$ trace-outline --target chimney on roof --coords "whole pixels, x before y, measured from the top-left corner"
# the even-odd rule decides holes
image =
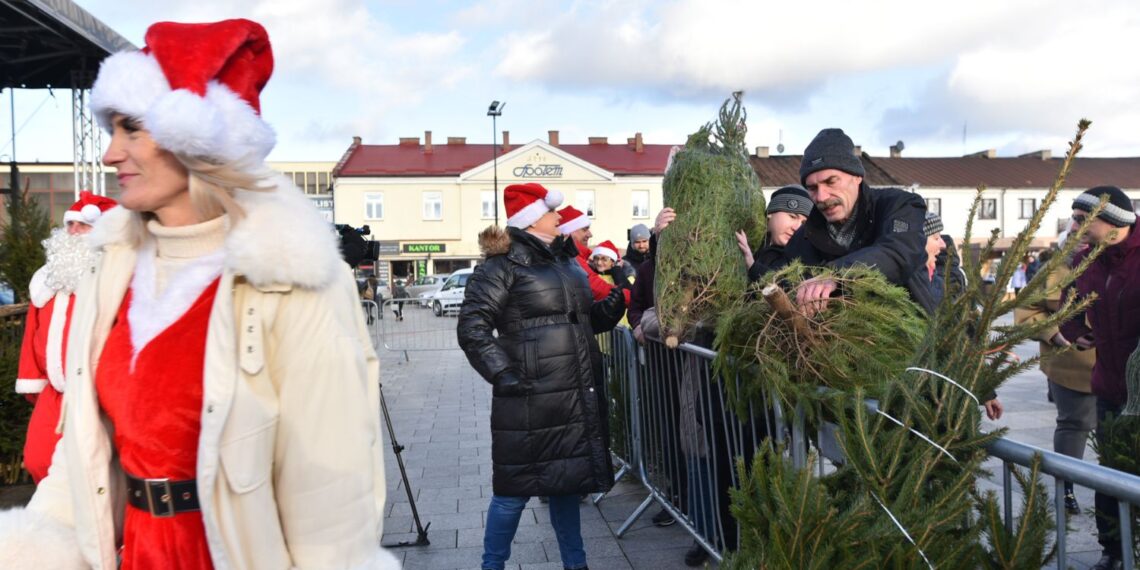
[[[757,146],[755,150],[755,155],[759,158],[769,158],[769,146]]]
[[[635,147],[634,149],[636,153],[643,153],[644,149],[642,134],[640,131],[635,134]]]
[[[588,137],[588,143],[591,145],[603,145],[608,144],[608,137]]]
[[[466,145],[466,137],[447,137],[447,145]]]
[[[556,147],[559,146],[559,131],[555,130],[548,131],[549,144]]]
[[[901,158],[902,154],[902,150],[895,145],[891,145],[889,148],[889,154],[890,158]]]
[[[358,146],[362,144],[362,137],[358,136],[353,136],[353,141],[352,145],[354,146]]]
[[[399,146],[419,146],[419,137],[399,137]]]
[[[862,155],[861,145],[855,145],[853,148],[853,154],[857,157],[861,157]]]
[[[432,136],[432,132],[426,129],[424,138],[425,142],[424,147],[424,154],[431,154],[433,151]]]
[[[996,149],[990,148],[992,149],[988,149],[965,155],[963,157],[972,158],[984,158],[991,159],[996,158]]]
[[[1036,158],[1040,159],[1044,161],[1052,158],[1051,150],[1045,149],[1019,155],[1020,158]]]
[[[502,133],[501,152],[505,153],[509,150],[510,144],[510,140],[509,131],[505,130]]]

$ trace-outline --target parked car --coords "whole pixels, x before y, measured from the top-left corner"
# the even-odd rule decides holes
[[[409,298],[418,299],[423,307],[431,306],[429,302],[425,302],[425,298],[430,298],[435,292],[440,290],[449,275],[442,274],[440,275],[425,275],[418,278],[411,284],[406,286],[406,290]]]
[[[433,295],[431,305],[433,312],[436,316],[441,316],[446,312],[454,312],[459,310],[463,303],[466,283],[473,272],[473,268],[465,268],[452,273],[437,292]]]

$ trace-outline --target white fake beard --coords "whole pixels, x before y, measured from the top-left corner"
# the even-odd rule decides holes
[[[42,242],[46,252],[47,261],[45,265],[45,281],[50,290],[69,294],[74,292],[86,272],[97,262],[99,254],[89,246],[83,235],[70,235],[62,228],[53,229],[50,237]]]

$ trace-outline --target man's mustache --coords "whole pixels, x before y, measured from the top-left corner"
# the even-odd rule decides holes
[[[834,206],[842,205],[842,200],[838,198],[834,198],[819,202],[816,203],[816,209],[824,210]]]

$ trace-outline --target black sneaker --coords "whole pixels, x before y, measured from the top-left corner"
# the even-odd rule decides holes
[[[1090,568],[1090,570],[1118,570],[1122,568],[1122,561],[1108,554],[1104,554],[1097,563]]]
[[[1064,498],[1065,509],[1069,515],[1075,516],[1080,514],[1080,508],[1076,498],[1072,491],[1070,491],[1065,493]]]
[[[707,561],[710,557],[707,551],[702,548],[698,543],[694,542],[693,546],[686,552],[684,560],[685,564],[690,567],[696,567],[701,565]]]
[[[652,517],[652,522],[655,526],[662,527],[666,527],[675,524],[676,520],[671,514],[664,509],[662,509]]]

